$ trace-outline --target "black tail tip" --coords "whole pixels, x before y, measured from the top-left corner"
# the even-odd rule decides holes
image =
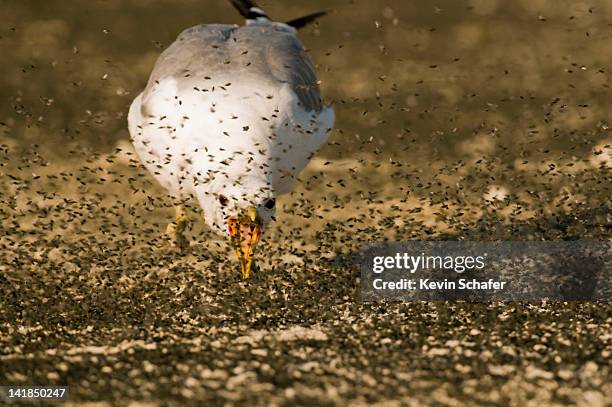
[[[230,2],[245,19],[250,20],[254,20],[261,18],[269,19],[265,12],[252,0],[230,0]],[[284,23],[296,29],[299,29],[313,22],[317,19],[329,13],[326,11],[319,11]]]
[[[241,15],[247,19],[251,19],[264,18],[268,19],[268,17],[265,13],[254,1],[248,0],[230,0],[231,4],[236,8]]]
[[[320,11],[289,21],[284,23],[294,28],[299,29],[313,22],[317,19],[329,13],[327,11]]]

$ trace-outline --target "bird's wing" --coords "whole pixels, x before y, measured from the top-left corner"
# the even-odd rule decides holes
[[[164,102],[174,104],[179,98],[181,92],[186,90],[191,91],[193,87],[204,86],[212,78],[216,78],[224,74],[224,62],[230,59],[226,44],[227,40],[236,27],[228,25],[200,25],[184,30],[178,37],[157,59],[142,97],[142,110],[143,116],[155,115],[159,112],[173,111],[169,109],[164,109]]]
[[[292,28],[281,23],[264,23],[254,22],[242,27],[227,25],[200,25],[185,30],[158,58],[145,90],[132,107],[136,111],[130,113],[132,134],[136,145],[142,145],[141,154],[152,161],[152,165],[162,163],[171,170],[167,163],[170,158],[180,159],[184,151],[194,151],[193,146],[208,145],[208,151],[220,160],[252,142],[273,143],[267,150],[270,154],[281,154],[277,167],[287,176],[278,182],[279,191],[289,191],[292,182],[309,161],[311,156],[325,141],[334,121],[333,108],[322,104],[314,66]],[[277,138],[248,129],[256,124],[268,128],[276,126]],[[288,149],[280,148],[280,144],[293,147]],[[233,119],[220,121],[221,116]],[[180,170],[181,161],[175,165]]]
[[[289,84],[297,96],[302,106],[308,111],[320,111],[322,107],[320,93],[315,66],[301,43],[293,34],[287,34],[274,36],[274,41],[270,43],[266,50],[266,61],[271,73],[277,80]]]
[[[175,42],[161,54],[155,66],[143,95],[143,113],[146,117],[148,108],[155,112],[155,102],[151,96],[155,95],[162,81],[172,79],[175,84],[178,95],[183,90],[191,92],[194,87],[202,88],[208,85],[220,85],[226,81],[241,82],[235,78],[249,79],[260,84],[276,87],[288,84],[295,93],[304,109],[308,111],[320,111],[322,107],[315,67],[301,43],[295,36],[295,30],[281,23],[254,23],[241,27],[226,25],[201,25],[190,28],[181,33]]]

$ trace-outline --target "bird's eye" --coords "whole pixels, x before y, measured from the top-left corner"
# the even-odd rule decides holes
[[[265,204],[265,207],[268,209],[273,209],[275,206],[275,199],[271,198],[273,199],[268,199]]]
[[[222,207],[223,206],[227,206],[229,202],[229,200],[225,195],[221,194],[218,195],[218,200]]]

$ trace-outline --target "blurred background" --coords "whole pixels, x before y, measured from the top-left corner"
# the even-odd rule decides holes
[[[570,205],[591,205],[587,201],[609,196],[609,184],[593,181],[593,174],[610,169],[610,53],[612,46],[612,3],[607,1],[503,0],[441,0],[434,3],[411,1],[261,1],[270,16],[284,21],[321,9],[330,10],[330,15],[299,33],[318,65],[324,98],[336,105],[337,125],[329,144],[320,153],[323,160],[355,158],[367,161],[348,166],[361,185],[373,188],[400,186],[418,198],[436,193],[436,184],[461,181],[465,186],[474,185],[480,198],[513,196],[518,201],[534,198],[579,200]],[[45,1],[2,1],[0,44],[3,60],[0,70],[0,138],[14,153],[34,146],[43,159],[59,162],[93,154],[108,154],[128,139],[125,117],[131,100],[142,90],[157,56],[184,28],[201,23],[241,23],[241,19],[225,0],[143,0]],[[361,171],[364,166],[377,162],[377,171]],[[380,172],[389,177],[389,183],[380,183]],[[544,176],[547,180],[545,187],[538,186]],[[599,188],[587,193],[584,188]]]
[[[373,138],[370,149],[398,153],[397,143],[416,149],[427,147],[447,154],[498,150],[501,143],[514,150],[533,150],[544,141],[563,149],[576,143],[574,154],[584,154],[606,138],[606,119],[610,116],[609,91],[609,51],[612,46],[612,4],[606,1],[500,0],[439,1],[434,4],[414,1],[261,1],[270,15],[284,21],[320,9],[332,12],[316,26],[307,27],[299,34],[318,64],[325,96],[338,106],[338,127],[345,133],[334,138],[346,148],[357,145],[355,138]],[[140,0],[48,1],[3,1],[0,45],[3,57],[0,91],[4,99],[0,113],[5,138],[19,144],[59,146],[70,142],[108,152],[119,140],[127,138],[125,115],[131,100],[140,92],[159,53],[185,28],[200,23],[243,23],[235,11],[224,0]],[[571,141],[587,136],[592,145]],[[332,156],[339,149],[330,147],[324,153]]]
[[[610,398],[610,307],[608,303],[476,304],[454,303],[364,303],[359,300],[359,269],[354,256],[364,242],[385,240],[535,240],[610,239],[610,171],[612,167],[611,98],[612,2],[605,0],[332,0],[260,0],[269,15],[283,22],[324,8],[331,13],[299,33],[318,67],[323,97],[335,106],[337,121],[329,142],[312,161],[295,192],[279,200],[277,218],[262,237],[258,267],[249,283],[243,283],[229,244],[197,222],[190,233],[191,250],[181,254],[169,249],[163,231],[174,215],[171,201],[138,161],[129,144],[126,117],[129,105],[143,88],[157,56],[184,28],[201,23],[243,23],[226,0],[0,0],[0,363],[0,384],[70,384],[73,400],[107,400],[118,406],[126,399],[175,400],[177,405],[196,405],[203,400],[219,404],[245,401],[267,405],[361,405],[403,398],[406,405],[605,405]]]

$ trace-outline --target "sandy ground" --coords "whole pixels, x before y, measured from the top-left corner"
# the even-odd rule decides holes
[[[609,240],[612,154],[610,129],[609,26],[612,10],[607,1],[572,3],[549,1],[440,1],[438,6],[413,2],[264,2],[271,14],[290,18],[326,6],[335,11],[320,24],[301,33],[319,65],[324,95],[335,102],[339,122],[328,144],[306,170],[297,191],[278,200],[278,221],[267,230],[259,249],[257,271],[244,283],[228,243],[205,228],[196,207],[191,208],[190,248],[183,254],[169,247],[163,232],[174,213],[172,202],[133,156],[125,128],[127,105],[142,87],[157,53],[184,27],[203,21],[239,21],[223,1],[211,1],[205,10],[200,1],[107,1],[68,1],[25,1],[2,5],[0,92],[9,103],[0,104],[0,384],[70,384],[71,405],[299,405],[528,406],[577,405],[593,407],[611,405],[612,309],[608,303],[362,303],[359,298],[359,270],[354,258],[362,243],[386,240],[562,240],[582,238]]]
[[[150,181],[144,173],[118,158],[101,157],[88,165],[96,175],[77,168],[37,173],[38,179],[11,180],[6,188],[18,190],[14,208],[5,198],[0,277],[0,379],[5,384],[70,384],[72,401],[103,401],[109,405],[126,405],[129,399],[156,405],[240,404],[281,405],[362,405],[391,402],[409,405],[605,405],[612,393],[609,364],[611,348],[609,303],[474,304],[458,303],[362,303],[359,299],[359,273],[350,253],[357,248],[361,235],[376,236],[403,229],[387,225],[385,204],[369,203],[368,208],[381,211],[381,217],[343,219],[346,207],[323,204],[315,210],[304,203],[323,193],[324,180],[309,192],[303,188],[280,202],[285,212],[261,244],[258,268],[249,282],[243,282],[228,244],[201,228],[193,227],[191,248],[184,255],[168,247],[163,237],[163,221],[172,218],[170,204],[160,191],[151,198],[141,190]],[[609,214],[590,211],[567,218],[492,227],[466,222],[462,226],[478,232],[481,239],[507,234],[517,236],[520,230],[551,237],[571,236],[572,230],[598,238],[605,236]],[[420,213],[400,217],[414,236],[428,239],[427,219],[432,215]],[[43,197],[35,192],[39,183],[62,182],[62,193]],[[443,238],[461,237],[449,231]]]

